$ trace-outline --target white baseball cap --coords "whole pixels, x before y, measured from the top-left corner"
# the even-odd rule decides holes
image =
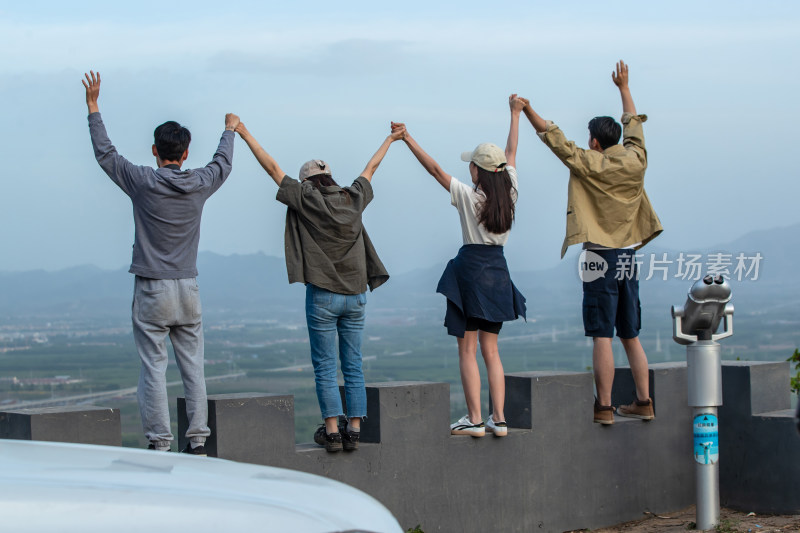
[[[501,172],[507,163],[504,151],[499,147],[492,143],[481,143],[472,152],[463,152],[461,156],[462,161],[475,163],[479,167],[490,172]]]

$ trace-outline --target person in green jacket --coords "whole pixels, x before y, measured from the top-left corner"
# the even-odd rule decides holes
[[[358,449],[361,421],[367,414],[361,347],[364,324],[367,286],[373,290],[387,281],[389,276],[377,254],[362,223],[362,213],[373,198],[372,178],[392,142],[402,138],[404,132],[395,132],[386,138],[358,178],[348,187],[340,187],[333,179],[330,166],[324,160],[310,160],[301,167],[298,180],[289,177],[260,145],[241,122],[235,130],[248,145],[258,161],[279,187],[276,199],[287,206],[285,237],[286,266],[290,283],[298,282],[306,285],[306,315],[317,396],[324,422],[315,432],[314,441],[330,452]],[[337,335],[344,384],[348,424],[339,428],[338,419],[344,415],[337,379],[336,348]]]

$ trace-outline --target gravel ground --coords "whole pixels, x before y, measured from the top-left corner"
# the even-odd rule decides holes
[[[759,515],[727,509],[721,509],[720,523],[714,531],[721,533],[773,533],[800,532],[800,515]],[[691,506],[681,511],[664,515],[655,515],[647,512],[641,520],[620,524],[612,527],[593,530],[593,533],[610,533],[614,532],[637,533],[663,533],[695,530],[695,507]]]

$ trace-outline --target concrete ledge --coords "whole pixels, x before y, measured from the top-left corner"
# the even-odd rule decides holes
[[[118,409],[88,406],[80,407],[53,407],[22,409],[0,412],[0,438],[8,439],[31,440],[121,446],[121,428],[120,413]]]
[[[365,491],[386,505],[406,528],[420,523],[425,531],[463,531],[544,532],[603,527],[640,518],[643,512],[666,513],[695,504],[695,465],[692,455],[692,412],[687,403],[687,371],[685,363],[651,364],[649,380],[657,418],[650,422],[617,417],[614,426],[592,424],[593,384],[591,374],[570,372],[525,372],[506,375],[506,415],[511,428],[506,438],[450,436],[450,389],[446,383],[398,382],[367,384],[368,417],[362,425],[362,439],[358,451],[330,453],[313,444],[294,445],[294,406],[292,396],[259,392],[209,396],[209,421],[213,433],[206,444],[209,455],[240,461],[285,467],[331,477]],[[722,369],[724,405],[720,407],[720,503],[737,509],[765,513],[800,513],[800,443],[790,405],[788,363],[725,362]],[[0,437],[108,444],[102,432],[111,432],[119,445],[119,412],[99,408],[52,408],[0,413]],[[618,368],[615,377],[614,404],[630,403],[634,390],[630,368]],[[185,446],[185,401],[178,399],[179,446]]]
[[[506,438],[449,436],[449,387],[444,383],[400,382],[367,385],[368,417],[363,423],[360,450],[330,454],[314,444],[300,444],[287,453],[264,453],[257,438],[248,450],[241,450],[238,459],[285,467],[331,477],[366,491],[388,506],[405,527],[421,524],[426,531],[559,531],[607,526],[641,517],[643,512],[666,513],[695,503],[694,462],[692,458],[691,411],[687,404],[687,370],[684,362],[650,365],[650,386],[657,417],[652,423],[618,417],[612,427],[592,423],[593,384],[591,374],[570,372],[525,372],[506,375],[506,416],[511,428]],[[769,458],[770,450],[757,448],[759,459],[741,456],[736,445],[721,438],[723,504],[736,503],[729,496],[744,486],[759,487],[740,494],[751,511],[767,500],[762,512],[795,512],[800,507],[799,472],[800,439],[795,436],[793,415],[788,409],[788,369],[785,364],[739,363],[722,368],[727,413],[721,408],[721,420],[742,430],[741,442],[767,434],[761,445],[772,444],[793,466],[789,469],[769,466],[770,474],[757,483],[753,475],[764,470],[762,456]],[[630,368],[618,368],[615,377],[614,404],[629,403],[635,394]],[[227,410],[218,412],[216,424],[220,426]],[[261,406],[266,411],[280,408],[275,406]],[[753,409],[769,409],[753,416]],[[783,490],[783,499],[772,494]],[[218,456],[232,458],[218,449]],[[751,460],[753,469],[742,464]]]
[[[294,453],[294,396],[263,393],[237,393],[208,396],[209,427],[212,433],[204,445],[209,456],[259,464],[273,464],[278,456]],[[185,433],[188,427],[185,398],[179,397],[177,401],[178,411],[178,444],[181,451],[188,443]]]
[[[758,414],[753,417],[760,420],[779,419],[786,419],[784,418],[794,419],[796,413],[791,409],[785,409],[783,410],[770,412]]]
[[[449,386],[443,383],[403,382],[368,384],[368,418],[363,422],[361,446],[356,452],[329,453],[314,444],[298,444],[291,453],[265,455],[258,440],[239,439],[251,446],[236,457],[241,460],[295,469],[331,477],[366,491],[388,506],[405,527],[421,524],[426,531],[557,531],[609,525],[641,517],[642,511],[665,512],[689,506],[694,500],[691,452],[691,412],[685,400],[686,365],[669,365],[652,369],[653,390],[676,397],[663,399],[660,406],[665,416],[651,423],[621,418],[613,427],[592,424],[593,385],[590,373],[558,372],[527,372],[507,375],[506,415],[512,429],[507,437],[497,439],[490,434],[482,438],[449,435]],[[223,415],[234,410],[217,413],[216,425],[221,427]],[[623,381],[630,370],[620,369]],[[218,457],[232,458],[219,449]],[[264,407],[259,410],[275,410],[280,406]],[[676,424],[682,424],[684,431],[676,431]]]
[[[728,414],[738,417],[791,408],[791,399],[789,390],[787,386],[790,366],[788,362],[760,362],[738,361],[723,361],[722,366],[723,388],[723,403]]]
[[[390,442],[395,444],[408,443],[416,445],[444,439],[449,436],[449,386],[443,383],[423,382],[412,382],[367,383],[367,417],[362,424],[361,441],[369,443]]]
[[[722,366],[723,388],[723,406],[719,408],[720,428],[720,496],[722,504],[737,510],[760,513],[800,514],[800,438],[797,433],[788,386],[789,362],[758,362],[724,361]]]
[[[570,424],[580,423],[591,424],[593,416],[593,383],[591,373],[543,371],[508,373],[505,378],[506,388],[506,402],[505,411],[507,422],[511,428],[538,429],[560,421],[566,421]]]

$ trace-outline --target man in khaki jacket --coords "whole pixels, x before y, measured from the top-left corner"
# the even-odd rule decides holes
[[[662,227],[644,190],[644,178],[647,162],[642,126],[647,117],[637,114],[628,85],[628,67],[620,60],[611,79],[619,89],[623,105],[622,127],[610,117],[596,117],[589,122],[589,150],[579,148],[554,124],[541,118],[528,103],[524,112],[542,140],[570,170],[566,234],[561,253],[562,259],[569,245],[583,243],[582,264],[591,262],[601,270],[595,277],[590,270],[583,277],[583,317],[586,336],[593,337],[593,365],[597,394],[594,409],[594,423],[613,424],[614,420],[611,394],[614,372],[612,341],[615,328],[626,352],[635,382],[637,398],[631,404],[620,406],[617,411],[619,415],[649,420],[654,418],[653,404],[649,394],[649,375],[646,355],[638,337],[641,324],[637,269],[632,253],[661,233]],[[624,133],[622,145],[618,144],[621,129]]]

